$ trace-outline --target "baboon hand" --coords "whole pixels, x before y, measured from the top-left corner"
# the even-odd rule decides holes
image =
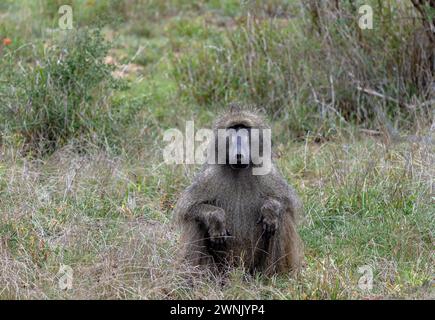
[[[226,228],[225,223],[225,213],[223,209],[220,208],[210,213],[208,221],[208,233],[210,242],[212,247],[220,247],[224,245],[229,235],[230,235]]]
[[[270,236],[274,235],[279,226],[279,220],[281,213],[282,205],[277,200],[273,199],[268,199],[261,208],[261,213],[259,219],[257,220],[257,224],[262,223],[262,228],[264,236]]]

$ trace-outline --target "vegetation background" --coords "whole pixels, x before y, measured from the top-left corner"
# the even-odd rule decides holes
[[[0,299],[23,299],[27,298],[168,299],[172,298],[323,299],[434,298],[434,217],[435,3],[431,0],[337,1],[137,0],[115,1],[75,0],[2,0],[0,10]],[[164,165],[162,157],[163,131],[173,127],[183,130],[186,120],[194,120],[197,128],[209,126],[215,115],[233,101],[255,104],[264,110],[272,124],[278,165],[289,182],[295,186],[304,201],[305,215],[299,229],[306,247],[304,268],[299,276],[249,277],[240,269],[230,271],[227,281],[177,262],[178,230],[172,221],[172,210],[179,193],[188,185],[197,167]],[[373,8],[373,30],[358,28],[358,8],[367,3]],[[60,30],[58,8],[66,3],[73,7],[73,30]],[[368,266],[373,272],[373,289],[364,290],[358,268]],[[65,265],[72,269],[72,288],[63,289]]]

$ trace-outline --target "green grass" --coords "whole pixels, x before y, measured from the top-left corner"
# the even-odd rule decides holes
[[[393,98],[402,97],[406,103],[418,104],[433,99],[413,75],[400,37],[411,37],[411,21],[393,20],[394,28],[378,30],[376,36],[357,35],[348,19],[338,26],[330,15],[321,22],[326,31],[319,35],[309,27],[312,23],[309,10],[299,15],[301,7],[297,1],[255,1],[248,6],[240,6],[239,1],[141,1],[72,1],[77,35],[99,25],[105,41],[95,35],[85,41],[62,42],[63,36],[50,30],[56,27],[58,1],[31,2],[22,0],[0,3],[0,40],[7,36],[14,42],[8,47],[0,46],[0,101],[5,108],[1,110],[0,173],[0,299],[55,298],[204,299],[330,299],[433,298],[435,208],[433,196],[434,154],[431,104],[412,110],[378,97],[362,95],[345,75],[351,72],[367,85]],[[189,185],[197,167],[164,165],[162,157],[163,131],[175,127],[183,130],[186,120],[195,120],[195,128],[208,127],[216,114],[233,99],[262,105],[271,121],[278,166],[290,183],[295,186],[304,204],[304,215],[298,228],[305,245],[305,265],[299,276],[249,277],[240,269],[232,270],[224,281],[206,272],[182,265],[178,259],[179,230],[173,221],[172,209],[181,191]],[[361,266],[372,267],[374,279],[371,292],[358,288]],[[74,270],[72,289],[59,289],[59,269],[64,264]],[[41,137],[48,132],[52,133],[40,141],[56,141],[50,148],[28,140],[29,136]],[[401,1],[393,14],[416,13]],[[378,25],[388,23],[388,9],[384,13],[375,21]],[[397,73],[391,74],[391,61],[399,61]],[[121,79],[122,85],[109,86],[113,78]],[[346,42],[349,36],[351,40],[362,36],[362,43]],[[65,100],[73,113],[63,113]],[[88,60],[83,57],[86,52],[98,59]],[[326,64],[323,59],[329,55],[332,63]],[[256,19],[247,18],[248,9]],[[68,47],[69,56],[60,54]]]

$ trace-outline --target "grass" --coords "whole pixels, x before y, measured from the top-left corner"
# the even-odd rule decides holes
[[[200,1],[196,5],[183,0],[159,1],[73,1],[75,25],[79,31],[97,26],[111,47],[108,51],[88,51],[99,57],[99,63],[87,65],[80,54],[107,43],[90,40],[70,56],[81,76],[72,75],[74,85],[54,86],[51,81],[40,82],[35,90],[28,89],[37,69],[64,80],[69,64],[57,63],[58,53],[66,46],[56,28],[58,1],[45,1],[38,4],[24,0],[3,2],[0,6],[0,38],[9,37],[13,43],[0,48],[0,103],[21,111],[12,120],[5,111],[1,111],[0,174],[0,299],[70,299],[85,298],[108,299],[334,299],[433,298],[434,256],[434,178],[433,112],[431,104],[412,109],[387,99],[361,94],[344,74],[351,71],[364,84],[394,98],[401,94],[405,104],[417,105],[434,98],[426,87],[420,87],[426,78],[415,79],[400,37],[410,37],[410,22],[394,20],[395,27],[363,40],[357,45],[342,39],[356,36],[350,20],[336,27],[328,15],[321,20],[322,34],[308,28],[314,23],[309,11],[303,11],[297,1],[252,2],[250,7],[241,6],[238,1]],[[298,229],[305,244],[305,267],[295,279],[283,274],[272,277],[248,276],[240,269],[232,270],[224,281],[204,271],[180,264],[177,258],[179,231],[172,218],[172,209],[180,193],[190,182],[197,168],[190,166],[167,166],[162,159],[162,133],[169,128],[184,128],[185,120],[195,119],[195,128],[206,127],[226,103],[235,99],[262,105],[272,123],[278,166],[291,184],[295,186],[304,203],[304,216]],[[23,119],[36,118],[25,108],[29,97],[43,110],[60,112],[66,99],[85,126],[71,127],[64,125],[65,114],[36,122],[39,133],[55,128],[55,146],[48,150],[45,145],[30,143],[22,129]],[[359,268],[368,265],[373,271],[373,290],[366,291],[358,288]],[[66,291],[58,287],[63,264],[73,269],[72,287]],[[394,13],[416,15],[403,1]],[[391,61],[403,61],[395,75],[390,74]],[[113,77],[123,85],[107,88],[106,81]],[[388,10],[382,16],[376,23],[387,23]],[[326,55],[331,57],[331,64],[326,66],[322,59]],[[247,10],[259,19],[249,21]],[[356,58],[348,57],[348,52],[357,52]]]
[[[180,168],[168,169],[154,162],[145,167],[146,159],[115,158],[103,153],[80,156],[63,149],[45,161],[8,162],[1,170],[2,230],[2,269],[0,281],[4,298],[216,298],[275,298],[279,299],[310,298],[319,299],[417,297],[429,297],[433,272],[432,239],[434,230],[433,201],[430,197],[433,151],[424,146],[401,144],[387,149],[376,139],[365,139],[349,144],[340,140],[319,145],[313,142],[281,146],[286,152],[278,161],[285,175],[297,188],[305,204],[305,215],[299,231],[306,245],[306,266],[297,280],[282,275],[271,279],[246,279],[241,270],[233,270],[228,283],[222,287],[218,280],[204,274],[198,277],[192,290],[185,273],[174,258],[177,247],[178,231],[172,222],[171,211],[177,195],[188,183],[191,171],[186,175]],[[374,274],[374,288],[370,293],[358,290],[358,266],[372,266]],[[59,265],[70,265],[74,271],[74,287],[66,292],[57,287]]]

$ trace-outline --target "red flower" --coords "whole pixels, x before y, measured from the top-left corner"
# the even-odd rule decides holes
[[[13,41],[9,38],[4,38],[3,41],[3,45],[6,46],[10,45],[12,42]]]

